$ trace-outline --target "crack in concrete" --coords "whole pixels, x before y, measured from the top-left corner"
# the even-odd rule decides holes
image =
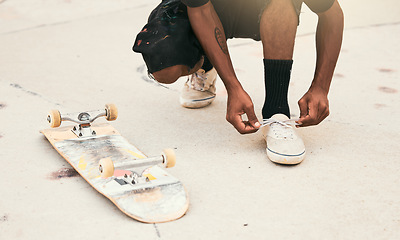
[[[61,104],[53,101],[35,92],[28,90],[24,88],[20,85],[15,83],[10,83],[10,86],[14,88],[18,89],[28,94],[33,96],[38,97],[52,104],[54,104],[58,106],[61,106]]]
[[[359,26],[348,28],[346,29],[348,30],[361,29],[373,27],[383,27],[388,26],[399,25],[400,23],[400,21],[396,22],[390,22],[384,23],[374,24],[363,26]]]
[[[155,229],[157,235],[160,240],[161,238],[161,236],[158,228],[156,224],[154,223],[153,225]]]
[[[391,26],[395,25],[399,25],[400,23],[400,22],[390,22],[386,23],[374,24],[362,26],[357,26],[343,29],[345,30],[343,31],[350,31],[360,29],[372,28],[379,27]],[[313,35],[317,32],[313,31],[315,32],[306,33],[295,36],[297,37],[304,37],[312,35]]]

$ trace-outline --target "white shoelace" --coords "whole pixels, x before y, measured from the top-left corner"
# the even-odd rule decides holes
[[[203,73],[199,74],[197,71],[194,75],[191,76],[189,81],[190,81],[188,85],[192,88],[199,91],[204,91],[208,90],[210,86],[208,86],[207,87],[206,82],[208,75],[209,74]]]
[[[290,127],[300,125],[300,124],[295,122],[299,120],[299,118],[295,119],[290,119],[283,121],[281,121],[271,118],[267,119],[263,119],[261,126],[262,127],[264,127],[273,124],[273,123],[277,123],[281,125],[286,127]]]
[[[274,124],[278,124],[273,127],[274,126],[270,126],[273,128],[274,135],[279,138],[289,139],[293,139],[293,130],[292,126],[301,125],[295,122],[299,120],[300,119],[290,119],[283,121],[278,120],[271,118],[267,119],[263,119],[263,121],[260,128],[263,127]]]

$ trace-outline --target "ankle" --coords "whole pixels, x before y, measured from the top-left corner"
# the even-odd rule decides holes
[[[289,86],[291,69],[292,68],[293,60],[280,60],[264,59],[265,79],[265,89],[266,95],[264,105],[262,111],[263,116],[266,120],[277,113],[281,113],[285,115],[290,119],[290,111],[287,99],[288,90]]]
[[[271,108],[263,106],[262,113],[263,119],[268,119],[272,117],[273,115],[278,114],[282,114],[286,116],[290,119],[290,111],[289,106],[278,108]]]

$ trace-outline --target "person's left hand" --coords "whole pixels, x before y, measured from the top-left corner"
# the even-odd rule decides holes
[[[316,87],[311,87],[307,92],[298,102],[300,110],[300,118],[297,122],[299,123],[298,127],[304,127],[309,126],[316,125],[323,121],[329,114],[329,101],[327,97],[328,93],[320,88]]]

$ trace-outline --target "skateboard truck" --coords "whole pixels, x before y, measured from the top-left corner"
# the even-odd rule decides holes
[[[119,163],[114,164],[111,158],[104,158],[99,161],[99,170],[103,178],[112,177],[116,168],[121,168],[133,170],[131,175],[126,175],[125,173],[124,180],[131,184],[136,184],[140,183],[149,182],[150,180],[148,177],[143,175],[144,171],[150,167],[156,165],[161,165],[166,168],[170,168],[175,166],[176,161],[175,152],[171,149],[164,149],[162,155],[140,159],[134,159],[127,161]]]
[[[97,119],[104,116],[108,121],[115,121],[118,115],[118,110],[114,104],[106,104],[104,110],[99,110],[91,111],[76,113],[62,114],[57,110],[51,110],[48,116],[47,115],[47,120],[52,128],[60,127],[62,121],[70,121],[78,124],[73,127],[72,131],[76,136],[80,138],[85,137],[95,136],[96,132],[91,129],[91,123]]]

